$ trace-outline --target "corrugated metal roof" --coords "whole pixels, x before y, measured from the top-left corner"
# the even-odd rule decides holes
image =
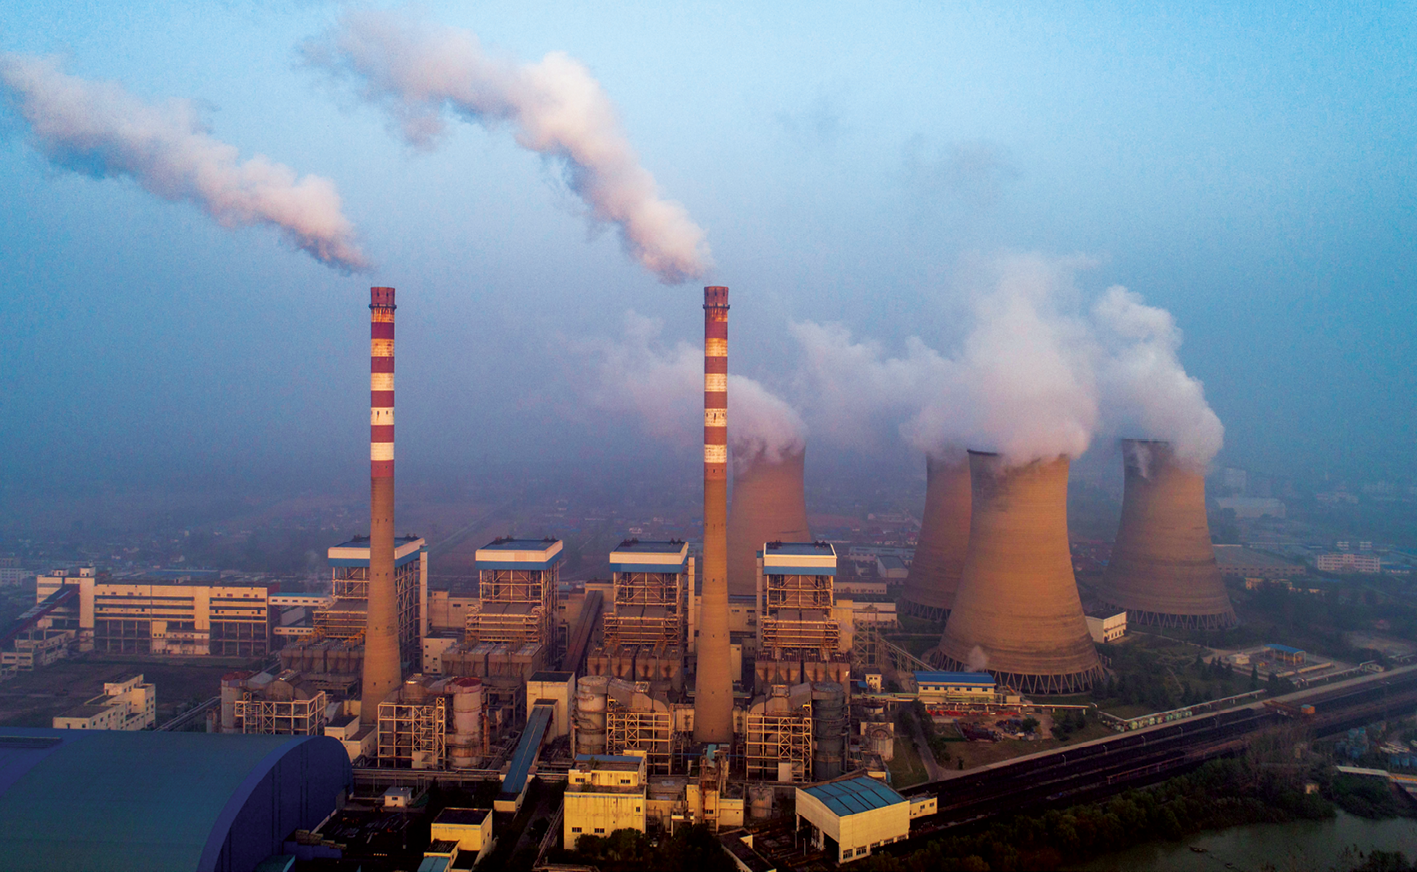
[[[942,684],[950,683],[959,684],[981,684],[994,685],[995,679],[988,673],[977,673],[934,671],[916,671],[913,675],[917,683]]]
[[[500,797],[514,797],[519,795],[525,787],[531,766],[539,752],[544,735],[554,713],[554,707],[549,705],[535,705],[514,754],[507,774],[504,779]]]
[[[851,779],[814,785],[801,789],[821,802],[837,816],[847,816],[906,802],[904,797],[883,783],[867,776],[859,776]]]

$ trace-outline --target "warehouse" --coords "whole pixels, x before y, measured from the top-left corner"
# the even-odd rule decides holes
[[[281,853],[283,840],[296,829],[315,827],[337,807],[352,780],[349,759],[339,742],[320,736],[289,736],[0,728],[0,872],[38,872],[80,869],[225,872],[252,870],[269,856]]]
[[[804,820],[811,826],[814,846],[843,863],[868,856],[874,849],[908,838],[912,803],[886,784],[864,775],[796,789],[796,812],[798,829]]]

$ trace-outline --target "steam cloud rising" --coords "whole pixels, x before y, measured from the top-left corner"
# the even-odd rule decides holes
[[[594,387],[590,399],[595,406],[606,410],[637,415],[652,436],[683,445],[694,444],[702,438],[703,350],[683,341],[669,346],[660,340],[664,323],[629,311],[622,340],[587,340],[573,343],[577,351],[592,362]],[[785,451],[800,450],[804,444],[804,423],[790,405],[754,380],[740,375],[729,375],[729,438],[737,459],[763,454],[775,463]]]
[[[912,336],[903,357],[888,358],[874,342],[855,342],[845,327],[804,322],[789,327],[805,353],[801,381],[814,399],[808,414],[815,428],[847,444],[860,443],[866,435],[854,422],[883,417],[902,421],[899,431],[919,449],[938,455],[951,446],[999,451],[1012,464],[1083,453],[1097,434],[1170,440],[1179,459],[1202,467],[1221,449],[1224,428],[1205,400],[1201,383],[1186,374],[1177,357],[1181,336],[1170,315],[1123,288],[1113,286],[1086,312],[1080,311],[1073,275],[1089,263],[1078,258],[1052,259],[1036,255],[1015,255],[994,260],[970,295],[971,317],[967,334],[954,356],[945,356]]]
[[[361,83],[361,97],[387,109],[407,142],[416,147],[431,148],[445,132],[444,109],[449,108],[466,120],[492,128],[504,121],[515,125],[517,142],[527,149],[565,162],[567,184],[585,202],[593,222],[615,224],[625,251],[666,284],[678,284],[705,275],[710,261],[705,235],[679,203],[661,199],[652,173],[643,168],[619,123],[613,103],[584,65],[562,52],[552,52],[536,63],[522,63],[489,55],[471,31],[435,26],[385,12],[359,12],[346,15],[339,26],[322,40],[307,44],[304,53],[312,64]]]
[[[145,103],[115,83],[90,81],[64,73],[58,58],[5,54],[0,55],[0,95],[29,126],[32,145],[54,165],[97,178],[131,177],[148,192],[170,201],[186,200],[197,204],[223,226],[265,224],[277,227],[290,242],[322,262],[347,272],[366,269],[370,264],[355,242],[353,224],[342,214],[340,197],[332,181],[312,174],[300,177],[290,168],[258,154],[242,163],[236,148],[211,136],[191,101],[175,99],[158,106]]]

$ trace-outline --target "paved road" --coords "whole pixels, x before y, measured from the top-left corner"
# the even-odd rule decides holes
[[[922,761],[927,771],[929,783],[939,781],[944,775],[944,770],[939,766],[924,734],[922,726],[917,718],[912,717],[911,721],[914,735],[913,739]]]

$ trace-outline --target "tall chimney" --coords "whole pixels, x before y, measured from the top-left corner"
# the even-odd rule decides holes
[[[939,622],[947,618],[954,604],[968,548],[970,527],[971,487],[968,456],[938,458],[927,454],[927,482],[926,503],[916,550],[904,587],[901,605],[905,613]]]
[[[1108,565],[1096,593],[1107,603],[1127,611],[1129,623],[1166,627],[1221,629],[1236,626],[1237,620],[1218,569],[1209,532],[1205,506],[1205,487],[1203,473],[1177,460],[1169,442],[1123,439],[1125,484],[1120,527]]]
[[[727,359],[728,287],[709,286],[704,289],[705,334],[704,556],[701,611],[697,647],[695,711],[695,741],[725,743],[732,741],[732,682],[729,670],[730,646],[728,615],[727,549]]]
[[[395,564],[394,519],[394,288],[372,287],[371,292],[371,484],[370,559],[362,685],[361,722],[366,725],[377,724],[377,708],[401,683],[398,614],[394,577]]]
[[[754,595],[756,591],[756,554],[766,542],[812,542],[807,522],[804,492],[804,448],[785,450],[776,461],[764,450],[747,457],[735,454],[732,503],[728,523],[728,590],[731,595]]]
[[[1069,459],[1065,456],[1009,468],[998,454],[970,451],[971,518],[969,543],[959,589],[938,650],[945,669],[988,670],[998,681],[1030,694],[1076,693],[1089,689],[1103,672],[1086,623],[1072,569],[1067,530],[1066,501]]]

